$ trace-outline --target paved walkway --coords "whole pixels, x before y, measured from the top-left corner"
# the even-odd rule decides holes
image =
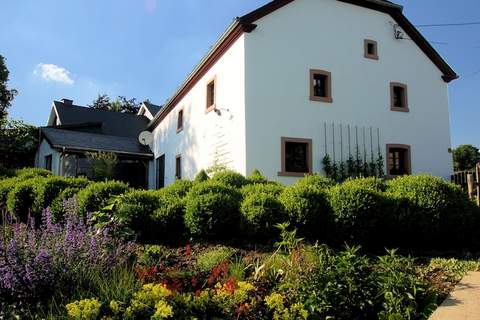
[[[429,320],[480,320],[480,272],[471,272],[464,277],[460,283],[456,286],[454,290],[449,296],[435,312]]]

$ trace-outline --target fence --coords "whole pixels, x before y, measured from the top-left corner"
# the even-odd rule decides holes
[[[471,199],[476,198],[477,205],[480,205],[480,163],[478,163],[475,170],[469,171],[465,171],[455,172],[451,177],[451,181],[456,184],[462,187],[468,194]]]

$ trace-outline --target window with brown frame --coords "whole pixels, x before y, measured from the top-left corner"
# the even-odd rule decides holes
[[[206,112],[208,112],[214,109],[215,108],[216,98],[216,79],[212,79],[207,85],[206,94]]]
[[[365,58],[377,60],[379,59],[378,52],[378,45],[376,41],[367,39],[365,40],[364,41],[364,54]]]
[[[287,138],[283,137],[281,139],[281,172],[279,172],[279,176],[304,176],[305,174],[312,173],[312,139]]]
[[[408,96],[407,85],[401,83],[392,82],[390,85],[391,106],[391,110],[394,111],[408,112],[409,111],[408,104]]]
[[[183,130],[183,120],[184,122],[183,115],[183,109],[181,110],[179,110],[177,116],[177,133]]]
[[[181,155],[177,155],[175,161],[175,178],[179,180],[180,179],[182,179],[182,169],[181,171],[182,162]]]
[[[327,71],[321,70],[310,70],[310,100],[314,101],[329,102],[333,102],[332,96],[331,73]]]
[[[389,144],[387,147],[387,175],[391,177],[406,175],[411,174],[411,161],[410,146],[406,145],[393,144]]]

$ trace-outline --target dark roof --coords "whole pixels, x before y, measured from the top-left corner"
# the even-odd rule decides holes
[[[43,135],[53,148],[64,148],[69,151],[95,151],[114,152],[120,154],[153,157],[153,155],[148,146],[144,146],[140,144],[136,137],[125,137],[76,131],[62,129],[51,127],[44,127],[39,129]]]
[[[243,33],[250,33],[257,27],[254,23],[261,18],[296,0],[273,0],[265,5],[241,17],[237,18],[207,54],[200,62],[180,87],[168,101],[162,109],[150,122],[148,126],[148,130],[153,130],[166,116],[174,107],[189,91],[208,71],[236,41]],[[403,7],[390,1],[382,0],[336,0],[343,2],[371,9],[389,14],[439,69],[443,74],[443,80],[447,83],[459,77],[456,73],[422,35],[403,14]]]
[[[101,110],[74,105],[67,105],[59,101],[54,101],[54,106],[58,115],[60,122],[62,126],[76,126],[88,123],[101,123],[101,127],[94,132],[107,135],[137,138],[140,132],[146,130],[149,121],[146,117],[133,114]]]
[[[160,111],[163,106],[159,106],[146,101],[147,102],[144,102],[145,107],[146,107],[152,116],[155,117],[156,114]]]

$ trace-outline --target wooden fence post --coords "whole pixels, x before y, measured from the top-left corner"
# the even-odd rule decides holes
[[[480,206],[480,163],[477,163],[476,170],[476,183],[477,197],[476,201],[478,206]]]
[[[468,195],[470,199],[473,199],[475,190],[474,191],[475,185],[474,176],[472,173],[468,173],[467,176],[467,181]],[[477,189],[478,191],[478,188]]]

